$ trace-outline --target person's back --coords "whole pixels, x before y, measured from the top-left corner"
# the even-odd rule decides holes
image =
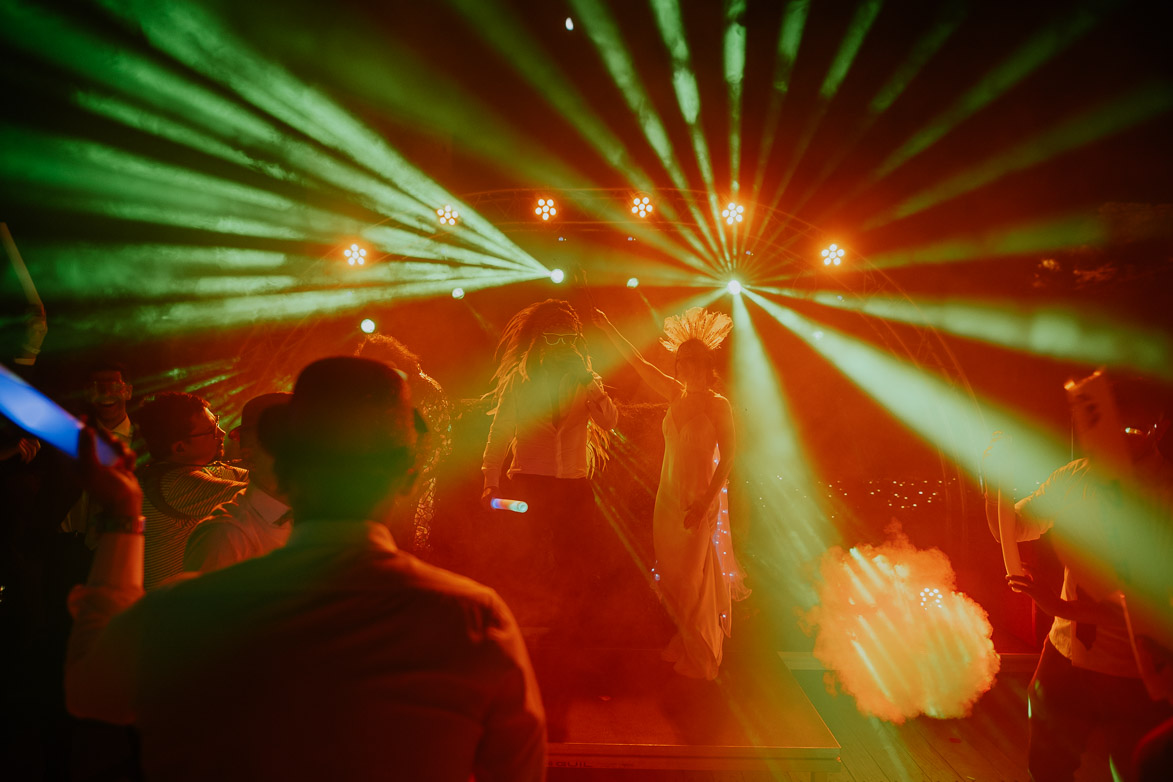
[[[467,780],[470,767],[480,779],[522,779],[539,777],[544,760],[541,708],[517,629],[499,597],[491,590],[396,551],[384,527],[366,521],[299,524],[286,547],[260,558],[166,588],[135,606],[147,613],[142,685],[133,707],[143,739],[143,771],[151,779],[370,779],[382,776],[414,780]],[[494,758],[494,752],[505,745],[512,749]]]
[[[385,365],[361,359],[339,358],[317,361],[302,372],[289,403],[267,409],[260,422],[263,445],[274,455],[276,475],[291,497],[295,525],[286,546],[267,555],[142,593],[142,490],[127,469],[128,454],[114,466],[99,466],[90,441],[81,468],[116,514],[105,521],[89,582],[70,594],[74,621],[66,670],[67,705],[75,716],[139,726],[145,775],[152,780],[254,779],[357,780],[542,780],[545,762],[544,714],[524,644],[512,615],[493,591],[400,553],[384,523],[397,497],[409,491],[415,465],[413,413],[403,379]]]

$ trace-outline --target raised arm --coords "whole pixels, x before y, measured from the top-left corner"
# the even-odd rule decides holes
[[[66,705],[73,715],[127,725],[134,720],[133,704],[137,685],[138,653],[142,645],[143,622],[141,612],[132,610],[143,594],[142,493],[133,473],[134,456],[122,445],[123,459],[113,466],[102,466],[97,460],[93,429],[83,429],[79,443],[79,465],[83,486],[105,507],[103,527],[86,586],[76,586],[68,598],[74,620],[69,640],[65,672]]]
[[[593,321],[608,337],[628,363],[632,365],[643,380],[655,391],[671,402],[681,394],[682,388],[680,383],[646,360],[642,355],[616,328],[601,310],[595,309],[593,313]]]

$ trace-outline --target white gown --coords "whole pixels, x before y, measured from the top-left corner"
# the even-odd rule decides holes
[[[716,429],[708,416],[700,412],[682,423],[677,421],[673,404],[664,418],[665,453],[654,512],[653,529],[657,576],[662,598],[678,630],[663,654],[681,675],[710,680],[716,677],[721,662],[724,637],[730,634],[731,601],[749,595],[734,557],[727,513],[727,490],[724,486],[698,526],[690,530],[684,527],[685,512],[691,503],[705,493],[715,471],[718,457]]]

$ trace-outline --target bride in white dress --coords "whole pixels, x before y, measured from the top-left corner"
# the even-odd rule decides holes
[[[712,355],[733,328],[730,317],[697,307],[666,320],[662,344],[675,355],[675,376],[669,376],[647,361],[633,345],[625,339],[601,311],[595,310],[595,321],[646,383],[670,402],[663,424],[665,452],[654,512],[653,535],[661,597],[678,630],[662,655],[683,676],[710,680],[716,677],[721,662],[724,637],[730,634],[731,601],[747,596],[734,556],[728,521],[726,484],[735,451],[735,433],[730,402],[711,388],[715,378]]]

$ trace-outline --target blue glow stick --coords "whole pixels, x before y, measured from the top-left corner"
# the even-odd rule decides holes
[[[525,501],[509,499],[493,498],[490,503],[491,507],[495,509],[506,510],[519,513],[525,513],[528,509],[528,505]]]
[[[79,436],[84,424],[5,367],[0,364],[0,413],[22,429],[57,448],[77,460]],[[96,441],[96,449],[99,461],[105,465],[115,464],[120,457],[117,451],[107,442],[98,437]]]

